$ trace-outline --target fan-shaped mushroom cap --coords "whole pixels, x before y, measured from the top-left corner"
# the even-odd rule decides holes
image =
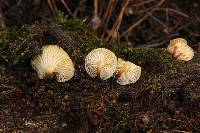
[[[128,61],[125,61],[120,58],[118,58],[118,63],[117,68],[115,74],[116,72],[117,81],[115,81],[121,85],[125,85],[129,84],[134,83],[140,78],[141,74],[141,67],[134,64]]]
[[[187,41],[185,39],[181,38],[177,38],[172,40],[171,39],[170,43],[167,48],[167,51],[173,55],[178,60],[188,61],[192,59],[194,55],[194,52],[192,48],[188,45],[187,46]]]
[[[93,50],[86,56],[85,61],[85,68],[87,72],[90,76],[94,78],[95,77],[99,76],[102,80],[105,80],[111,77],[115,71],[117,64],[117,58],[114,53],[107,49],[103,48],[98,48]]]
[[[39,77],[41,79],[45,78],[46,76],[55,74],[58,82],[64,82],[69,80],[73,77],[75,69],[72,61],[67,53],[60,47],[56,45],[47,45],[42,47],[42,53],[36,57],[37,58],[32,59],[31,63],[34,70],[36,70]]]

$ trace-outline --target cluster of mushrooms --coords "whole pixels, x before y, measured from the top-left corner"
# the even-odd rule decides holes
[[[116,82],[121,85],[125,85],[129,84],[134,83],[140,78],[141,74],[141,67],[132,63],[128,61],[124,61],[123,59],[119,58],[117,58],[113,52],[105,48],[98,48],[93,50],[86,56],[85,61],[85,68],[87,73],[93,78],[98,77],[102,79],[103,80],[105,80],[113,76],[116,78]],[[74,65],[68,54],[60,47],[56,45],[47,45],[42,47],[42,53],[34,58],[33,58],[31,62],[33,69],[37,71],[38,76],[40,79],[44,79],[45,77],[55,75],[58,82],[64,82],[70,80],[74,75],[75,70]],[[192,59],[194,55],[194,52],[192,48],[187,45],[187,41],[184,39],[180,38],[176,38],[176,39],[171,40],[169,46],[167,47],[167,51],[171,54],[178,60],[188,61]]]

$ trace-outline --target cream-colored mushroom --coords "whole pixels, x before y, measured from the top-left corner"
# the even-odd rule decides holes
[[[111,77],[114,73],[117,66],[117,58],[114,53],[107,49],[103,48],[98,48],[93,50],[86,56],[85,61],[85,68],[87,72],[90,76],[94,78],[98,76],[103,80],[105,80]]]
[[[194,52],[192,48],[188,45],[187,46],[187,41],[185,39],[181,38],[177,38],[172,40],[171,39],[170,43],[167,48],[167,51],[170,53],[178,60],[188,61],[192,59],[194,55]]]
[[[129,84],[134,83],[140,78],[141,74],[141,67],[134,64],[128,61],[125,61],[120,58],[118,58],[118,63],[115,73],[117,80],[118,81],[115,81],[121,85],[125,85]]]
[[[42,53],[33,59],[32,59],[31,63],[34,70],[36,70],[39,77],[41,79],[45,78],[46,76],[55,75],[58,82],[64,82],[70,80],[74,75],[74,71],[75,71],[73,63],[68,54],[60,47],[56,45],[47,45],[42,47]]]

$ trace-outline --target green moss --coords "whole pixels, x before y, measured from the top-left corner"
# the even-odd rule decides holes
[[[163,49],[145,48],[128,48],[127,44],[114,42],[106,43],[101,40],[94,35],[91,31],[89,27],[85,24],[83,20],[76,20],[78,19],[73,20],[67,19],[61,14],[61,16],[55,20],[49,20],[44,22],[36,23],[32,25],[26,25],[18,29],[10,29],[2,31],[0,35],[0,58],[6,62],[11,65],[16,64],[23,61],[31,58],[35,53],[34,48],[41,48],[42,45],[51,44],[55,44],[59,45],[68,52],[76,64],[83,64],[85,56],[94,48],[103,47],[107,48],[114,52],[117,56],[130,61],[134,62],[139,65],[143,67],[145,71],[158,72],[163,72],[168,69],[172,69],[183,68],[179,66],[181,63],[175,60],[167,51]]]
[[[46,35],[46,32],[47,34],[49,28],[62,26],[66,33],[67,34],[71,35],[74,40],[72,40],[73,42],[64,46],[64,48],[68,48],[70,49],[72,45],[77,39],[80,40],[79,44],[95,44],[95,38],[90,37],[88,33],[89,33],[89,29],[87,25],[86,26],[82,20],[68,20],[65,18],[61,19],[52,20],[31,25],[25,25],[19,29],[8,29],[1,31],[0,32],[0,59],[10,65],[14,65],[27,59],[31,57],[34,53],[34,48],[36,47],[40,48],[42,45],[49,44],[54,44],[61,40],[58,39],[56,35]],[[72,52],[75,49],[71,49]],[[79,35],[78,37],[76,36]]]
[[[153,48],[122,48],[121,52],[120,53],[122,58],[129,60],[136,63],[137,64],[141,66],[148,71],[155,72],[153,71],[160,72],[165,72],[171,70],[180,71],[184,71],[185,69],[183,64],[182,66],[182,62],[178,61],[169,54],[166,50],[167,49]]]
[[[41,26],[40,28],[38,24],[33,24],[35,25],[27,26],[29,25],[24,26],[17,30],[18,29],[9,29],[6,31],[2,31],[0,35],[0,56],[2,60],[3,60],[10,65],[16,64],[20,61],[22,61],[28,58],[30,58],[31,54],[29,53],[31,53],[30,49],[32,49],[35,45],[39,45],[41,40],[42,35],[42,31]]]

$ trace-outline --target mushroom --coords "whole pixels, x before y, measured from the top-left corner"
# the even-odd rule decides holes
[[[45,77],[55,75],[58,82],[64,82],[70,80],[74,75],[74,71],[75,71],[73,63],[68,54],[60,47],[56,45],[47,45],[42,47],[42,53],[31,60],[31,62],[33,69],[37,71],[38,76],[40,79],[44,79]]]
[[[120,58],[118,58],[118,62],[117,67],[115,73],[115,77],[116,75],[117,80],[116,82],[121,85],[125,85],[129,84],[134,83],[140,78],[141,74],[141,67],[134,64],[128,61],[125,61]]]
[[[85,61],[85,68],[87,72],[90,76],[94,78],[98,76],[99,77],[103,80],[105,80],[111,77],[114,73],[117,66],[117,58],[114,53],[107,49],[103,48],[98,48],[93,50],[86,56]]]
[[[192,48],[188,45],[187,46],[187,41],[185,39],[181,38],[177,38],[172,40],[171,39],[170,43],[167,48],[167,51],[170,53],[178,60],[188,61],[192,59],[194,55],[194,52]]]

